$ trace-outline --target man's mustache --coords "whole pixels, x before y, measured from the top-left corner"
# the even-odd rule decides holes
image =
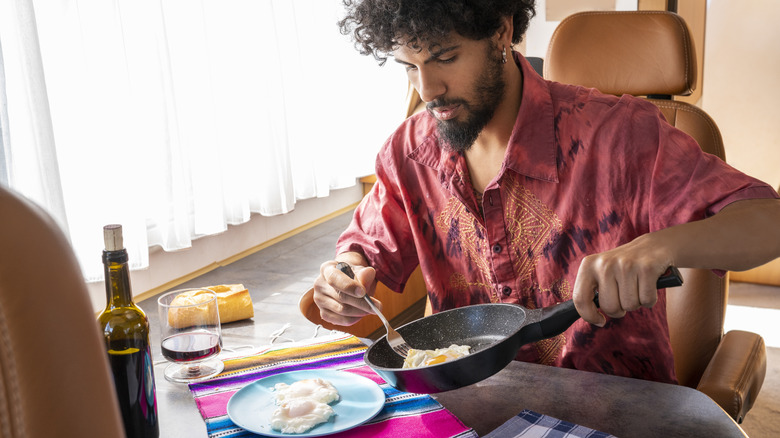
[[[440,107],[444,107],[452,105],[458,105],[458,104],[463,106],[468,107],[468,103],[465,99],[456,98],[452,99],[436,99],[426,104],[426,109],[431,112],[432,110]]]

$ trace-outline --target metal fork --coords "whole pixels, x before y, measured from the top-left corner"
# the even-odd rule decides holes
[[[386,329],[387,333],[386,337],[388,343],[394,352],[405,358],[406,358],[411,347],[407,344],[401,335],[395,330],[391,326],[380,310],[376,307],[368,295],[365,295],[364,298],[371,308],[374,313],[380,318]],[[353,279],[355,278],[354,273],[348,263],[340,262],[335,267]]]

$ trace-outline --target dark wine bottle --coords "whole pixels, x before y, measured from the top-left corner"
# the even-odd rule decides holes
[[[97,319],[104,337],[127,437],[132,438],[159,437],[159,430],[153,365],[149,340],[150,328],[148,319],[143,311],[132,300],[127,252],[123,245],[121,225],[106,225],[104,229],[105,250],[102,255],[104,267],[107,302],[106,308]]]

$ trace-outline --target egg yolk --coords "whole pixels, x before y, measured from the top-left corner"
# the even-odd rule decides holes
[[[440,355],[433,358],[426,363],[426,365],[432,365],[441,363],[446,361],[448,356],[444,355]]]

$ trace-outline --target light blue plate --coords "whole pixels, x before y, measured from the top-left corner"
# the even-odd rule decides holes
[[[303,370],[279,374],[260,379],[242,388],[231,397],[227,405],[228,416],[238,426],[250,432],[273,437],[313,437],[327,435],[350,429],[364,423],[378,414],[384,405],[385,395],[377,383],[365,377],[344,371],[328,370]],[[274,410],[278,407],[275,403],[274,386],[278,383],[293,384],[296,380],[322,378],[332,383],[339,392],[339,400],[330,404],[336,414],[327,422],[319,424],[304,434],[284,434],[270,427],[270,418]]]

